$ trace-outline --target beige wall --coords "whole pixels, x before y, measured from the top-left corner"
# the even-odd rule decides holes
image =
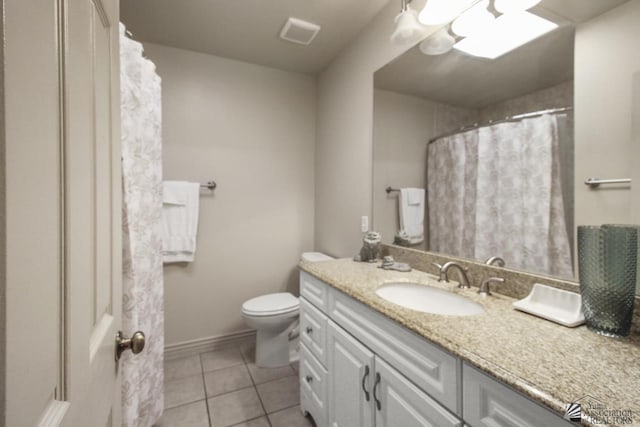
[[[638,41],[640,37],[640,0],[633,0],[578,27],[576,34],[575,65],[575,103],[576,173],[575,180],[576,202],[576,225],[610,223],[626,223],[632,221],[630,200],[640,197],[637,180],[631,192],[627,186],[609,186],[590,191],[582,182],[588,177],[611,178],[630,178],[632,171],[638,169],[637,156],[631,156],[633,77],[640,69],[640,56],[638,52]]]
[[[393,46],[388,39],[393,30],[394,18],[399,10],[399,4],[391,1],[368,25],[354,42],[347,47],[318,78],[315,187],[316,193],[315,248],[334,256],[353,256],[361,247],[360,216],[372,214],[372,160],[373,72],[411,46]],[[418,1],[411,5],[416,9],[420,9],[425,1]]]
[[[505,117],[536,111],[548,109],[565,107],[573,105],[573,79],[568,81],[524,95],[486,106],[478,110],[478,121],[483,122],[501,119]]]
[[[218,188],[212,193],[202,191],[196,259],[194,263],[165,266],[165,314],[166,341],[168,345],[200,338],[217,336],[246,329],[240,314],[241,305],[246,299],[266,293],[289,290],[297,293],[297,264],[301,252],[313,249],[314,186],[315,80],[311,77],[203,54],[145,43],[145,55],[155,63],[162,79],[163,95],[164,179],[200,181],[217,180]]]
[[[426,153],[427,141],[435,135],[434,128],[436,103],[421,98],[385,90],[374,89],[373,138],[373,199],[372,228],[382,233],[384,243],[393,243],[395,233],[399,230],[398,192],[386,194],[385,189],[388,185],[397,188],[412,187],[425,188],[426,166]],[[416,248],[427,247],[422,245]]]

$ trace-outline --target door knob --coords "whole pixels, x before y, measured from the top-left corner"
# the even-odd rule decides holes
[[[133,354],[137,354],[141,352],[144,348],[145,344],[145,336],[143,332],[139,331],[135,332],[131,338],[124,338],[121,330],[116,333],[116,349],[115,360],[118,361],[125,350],[131,350]]]

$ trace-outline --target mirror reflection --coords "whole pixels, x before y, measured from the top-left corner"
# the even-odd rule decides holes
[[[634,46],[640,39],[640,32],[632,17],[640,15],[640,2],[590,0],[580,2],[542,1],[525,12],[505,12],[503,2],[482,1],[374,74],[374,176],[373,195],[375,228],[382,233],[385,242],[482,261],[545,275],[570,279],[575,278],[575,228],[580,224],[635,221],[631,207],[632,187],[626,182],[590,187],[584,184],[586,178],[631,178],[632,116],[640,110],[633,105],[634,77],[640,69]],[[496,29],[474,32],[469,14],[492,21]]]

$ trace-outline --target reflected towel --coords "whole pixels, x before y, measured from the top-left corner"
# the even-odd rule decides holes
[[[416,244],[421,243],[424,239],[424,221],[425,199],[425,190],[421,188],[402,188],[400,191],[399,203],[400,223],[401,230],[408,238],[410,244]]]
[[[163,186],[163,193],[169,196],[163,196],[163,263],[180,262],[193,262],[196,250],[196,238],[198,225],[199,207],[199,196],[200,184],[181,181],[164,181]],[[181,205],[180,201],[185,201]]]

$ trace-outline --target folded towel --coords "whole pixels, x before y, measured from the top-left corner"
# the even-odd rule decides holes
[[[196,250],[196,240],[199,212],[199,193],[200,187],[199,183],[176,181],[165,181],[163,187],[163,211],[163,262],[167,263],[174,262],[193,262]]]
[[[400,223],[401,231],[406,237],[410,244],[416,244],[421,243],[424,239],[424,222],[425,200],[425,190],[421,188],[401,188],[400,193],[399,201]]]
[[[178,181],[164,181],[163,184],[163,204],[186,205],[187,200],[187,196],[184,190],[184,182]]]

